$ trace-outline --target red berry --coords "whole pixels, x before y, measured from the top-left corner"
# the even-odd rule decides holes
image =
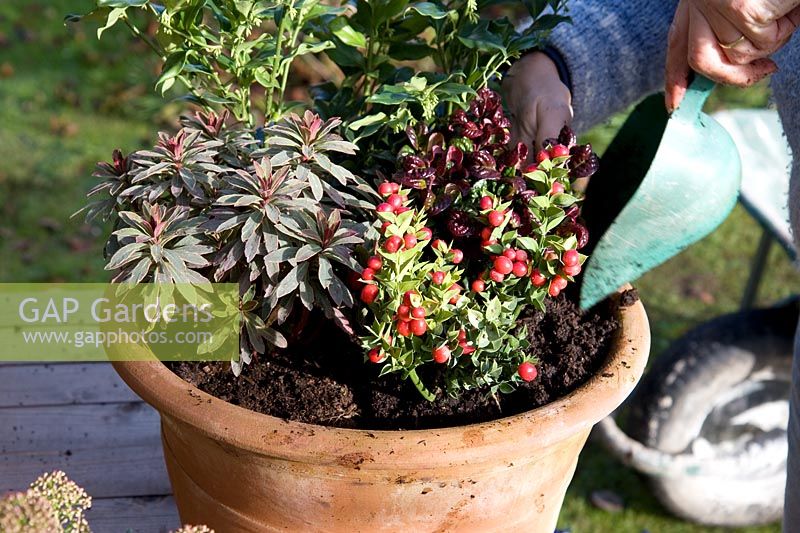
[[[516,261],[518,262],[514,262],[512,272],[514,276],[519,277],[523,277],[527,275],[528,268],[526,264],[522,262]]]
[[[550,281],[549,292],[550,296],[557,297],[560,293],[567,285],[568,281],[560,276],[556,276]]]
[[[373,269],[369,268],[364,268],[361,274],[361,279],[368,281],[370,281],[374,279],[375,272]]]
[[[486,227],[481,232],[481,237],[483,240],[487,240],[491,239],[492,232],[492,228]]]
[[[493,206],[493,201],[491,197],[487,196],[483,196],[480,200],[480,209],[483,211],[491,209]]]
[[[379,290],[378,286],[374,284],[368,284],[363,287],[361,291],[360,297],[362,301],[367,304],[372,304],[375,300],[378,294]]]
[[[564,251],[562,257],[562,261],[564,265],[569,267],[574,266],[579,264],[580,260],[579,251],[572,249]]]
[[[403,238],[405,249],[409,249],[414,248],[417,244],[417,239],[415,235],[410,233],[407,233]]]
[[[394,193],[398,193],[400,189],[400,185],[397,183],[391,183],[391,188],[392,186],[391,192]]]
[[[417,295],[417,292],[413,290],[409,290],[404,293],[404,295],[403,300],[406,305],[411,306],[411,298],[413,295]]]
[[[471,285],[472,291],[476,293],[480,293],[484,291],[485,287],[485,283],[483,280],[477,279],[473,281]]]
[[[398,251],[403,243],[404,242],[402,238],[398,236],[391,236],[385,241],[383,246],[385,251],[389,253],[394,253]]]
[[[530,164],[525,168],[524,173],[532,173],[538,170],[538,165],[536,164]]]
[[[403,199],[400,195],[392,193],[387,199],[386,202],[392,206],[394,210],[396,210],[403,206]]]
[[[446,274],[442,271],[436,271],[431,273],[432,281],[435,285],[440,285],[444,282]]]
[[[422,240],[427,241],[431,239],[433,234],[432,230],[431,229],[427,227],[423,227],[418,233],[418,237]]]
[[[516,257],[516,252],[514,249],[510,248],[506,248],[503,252],[503,256],[511,260],[512,261],[514,261]]]
[[[548,151],[546,150],[542,150],[537,153],[536,158],[537,163],[541,163],[546,160],[550,159],[550,155]]]
[[[514,259],[519,262],[525,262],[529,259],[528,258],[526,251],[521,249],[516,251]]]
[[[494,270],[501,274],[505,275],[511,273],[513,269],[513,262],[505,256],[499,256],[494,259],[493,267],[494,265]]]
[[[381,234],[385,235],[389,226],[391,225],[391,222],[387,221],[384,221],[381,227]]]
[[[552,184],[551,193],[552,194],[554,195],[564,193],[565,189],[564,185],[557,181]]]
[[[376,348],[372,348],[368,353],[368,356],[369,360],[373,363],[379,363],[383,361],[384,357],[380,350]]]
[[[557,144],[550,148],[550,156],[554,158],[567,156],[570,155],[570,151],[568,147],[562,144]]]
[[[465,342],[467,338],[467,334],[466,330],[462,329],[461,329],[458,334],[458,340],[461,342]]]
[[[425,334],[427,330],[427,322],[423,319],[415,319],[410,322],[410,328],[412,333],[417,336],[421,336]]]
[[[465,342],[463,342],[458,345],[462,348],[462,350],[464,355],[468,355],[472,353],[476,350],[474,346],[471,346]]]
[[[411,311],[411,316],[414,318],[418,319],[425,318],[426,314],[426,312],[424,308],[420,307],[414,307]]]
[[[400,320],[405,321],[411,321],[410,312],[410,307],[407,305],[400,305],[397,310],[397,316]]]
[[[581,272],[581,266],[579,263],[578,265],[570,266],[565,266],[563,269],[564,274],[568,275],[573,277],[577,275]]]
[[[400,321],[402,322],[398,322],[396,328],[399,335],[403,337],[408,337],[411,333],[410,326],[410,322]]]
[[[435,250],[444,251],[448,248],[448,246],[446,242],[441,239],[437,239],[433,241],[432,246]]]
[[[488,213],[488,218],[489,224],[494,227],[498,227],[501,226],[505,219],[505,215],[502,211],[494,210]]]
[[[394,212],[394,210],[393,206],[389,204],[384,202],[384,203],[379,204],[376,209],[379,212]]]
[[[532,284],[536,287],[540,287],[546,284],[547,278],[540,273],[539,269],[534,269],[531,274],[530,278]]]
[[[412,210],[408,207],[400,207],[395,210],[395,214],[399,215]]]
[[[505,278],[505,275],[493,269],[490,273],[490,277],[492,281],[499,283],[503,282]]]
[[[455,284],[454,284],[449,287],[448,291],[455,291],[456,294],[450,298],[449,303],[455,306],[458,302],[460,293],[462,289],[461,285]]]
[[[383,263],[381,257],[377,256],[371,256],[367,262],[367,267],[375,271],[381,270]]]
[[[392,185],[390,182],[383,182],[379,185],[378,190],[379,194],[384,197],[391,194],[393,192]]]
[[[522,380],[528,382],[533,381],[537,377],[538,373],[535,365],[527,361],[520,364],[518,368],[518,374]]]
[[[450,349],[445,345],[443,345],[433,350],[433,358],[435,362],[440,363],[446,363],[450,359],[451,353]]]
[[[497,244],[498,241],[495,239],[490,239],[488,240],[482,240],[481,245],[482,247],[486,247],[491,246]]]
[[[464,256],[463,252],[459,249],[452,249],[451,252],[451,260],[453,264],[460,264],[463,260]]]
[[[547,261],[553,261],[558,259],[558,255],[551,249],[546,249],[546,250],[543,257]]]

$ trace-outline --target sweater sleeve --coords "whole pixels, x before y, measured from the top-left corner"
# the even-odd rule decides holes
[[[568,69],[572,87],[575,129],[581,131],[602,121],[614,113],[624,109],[646,95],[661,89],[663,85],[668,33],[678,0],[573,0],[567,4],[573,22],[560,25],[551,34],[548,45],[560,53]]]

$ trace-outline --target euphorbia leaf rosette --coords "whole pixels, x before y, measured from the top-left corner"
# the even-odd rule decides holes
[[[123,227],[113,232],[118,248],[109,261],[105,269],[118,271],[113,281],[137,284],[147,278],[160,283],[208,283],[207,279],[196,271],[210,265],[205,256],[214,250],[205,242],[198,224],[190,218],[190,210],[186,207],[178,206],[168,209],[162,206],[144,203],[142,216],[134,212],[126,211],[118,213]]]
[[[394,183],[383,183],[378,187],[385,200],[376,206],[381,236],[373,245],[374,254],[362,272],[361,302],[366,306],[363,315],[368,333],[362,337],[369,361],[382,365],[382,372],[399,372],[408,377],[427,399],[435,397],[434,385],[453,395],[465,389],[484,388],[491,393],[512,391],[518,383],[536,379],[536,354],[529,353],[525,330],[518,327],[519,316],[529,305],[544,312],[546,297],[557,297],[580,272],[586,257],[578,252],[589,236],[580,221],[580,194],[573,189],[573,180],[593,174],[598,164],[590,146],[576,146],[575,136],[568,128],[535,157],[537,162],[526,167],[527,147],[510,142],[509,123],[500,106],[499,96],[484,88],[466,110],[455,110],[445,131],[431,131],[424,125],[410,132],[411,145],[401,155]],[[439,372],[419,372],[422,365],[438,365]],[[425,384],[422,377],[440,375],[441,381]]]
[[[158,145],[152,150],[136,152],[125,158],[116,151],[112,163],[99,164],[96,175],[104,180],[89,193],[95,201],[86,212],[89,220],[108,216],[116,226],[107,246],[110,258],[106,268],[115,271],[115,281],[141,282],[156,281],[188,283],[213,281],[235,283],[240,287],[242,315],[241,362],[248,363],[254,354],[287,346],[290,335],[298,334],[315,308],[352,334],[346,309],[355,303],[342,278],[358,269],[354,253],[370,226],[363,211],[378,194],[360,178],[340,164],[342,157],[353,154],[357,148],[337,135],[338,119],[324,121],[310,111],[301,117],[293,115],[266,128],[264,147],[248,130],[225,124],[225,116],[199,113],[182,121],[183,127],[176,135],[160,134]],[[277,331],[288,322],[294,331]]]

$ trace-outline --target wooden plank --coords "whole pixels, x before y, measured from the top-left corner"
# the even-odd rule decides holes
[[[116,373],[110,363],[74,363],[72,364],[0,365],[0,407],[37,406],[68,404],[79,404],[138,401],[138,397],[127,386]]]
[[[19,490],[43,472],[55,469],[61,469],[92,496],[99,498],[170,494],[170,490],[161,448],[158,413],[142,402],[129,403],[7,408],[0,409],[0,493],[10,489]]]
[[[173,498],[169,496],[154,497],[93,499],[92,507],[87,513],[87,520],[94,533],[117,533],[130,531],[136,533],[166,533],[180,527],[180,522]]]

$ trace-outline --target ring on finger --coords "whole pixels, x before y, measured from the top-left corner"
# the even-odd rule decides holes
[[[745,35],[741,35],[740,37],[733,41],[729,43],[723,43],[718,41],[719,46],[724,49],[729,50],[734,48],[746,40],[746,39]]]

